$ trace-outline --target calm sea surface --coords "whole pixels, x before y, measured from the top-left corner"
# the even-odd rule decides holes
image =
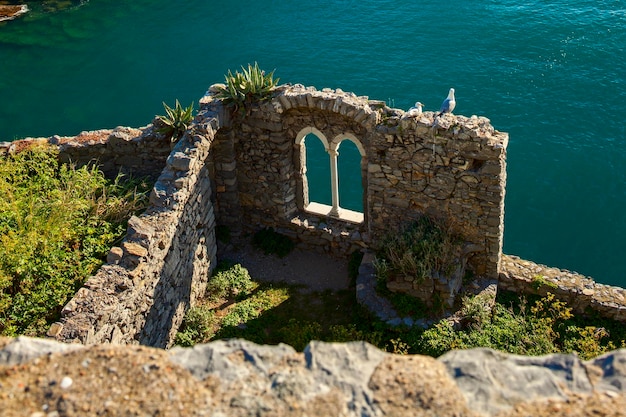
[[[426,110],[437,110],[451,86],[457,91],[457,114],[487,116],[498,130],[510,133],[504,251],[530,260],[583,273],[605,283],[626,286],[626,0],[529,1],[507,0],[428,2],[310,0],[302,2],[240,0],[236,2],[149,0],[92,0],[84,6],[52,13],[33,12],[20,20],[0,24],[0,141],[30,136],[72,135],[82,131],[126,125],[142,127],[163,111],[162,100],[172,104],[177,98],[185,105],[200,98],[211,83],[221,82],[226,71],[255,61],[285,82],[342,89],[389,102],[391,106],[406,109],[418,100],[426,104]],[[359,205],[346,194],[341,205]]]

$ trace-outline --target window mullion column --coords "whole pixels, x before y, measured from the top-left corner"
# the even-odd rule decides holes
[[[330,157],[331,179],[331,186],[332,208],[329,215],[338,217],[340,212],[339,202],[338,183],[338,171],[337,167],[338,151],[333,149],[329,149],[328,152]]]

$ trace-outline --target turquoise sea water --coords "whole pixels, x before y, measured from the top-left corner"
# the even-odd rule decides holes
[[[309,0],[300,2],[242,0],[225,4],[196,0],[177,2],[161,0],[91,0],[86,5],[53,13],[34,12],[19,20],[0,24],[0,141],[30,136],[69,135],[88,130],[125,125],[142,126],[162,112],[162,100],[172,104],[177,97],[185,105],[200,98],[211,83],[221,82],[226,71],[256,61],[286,82],[337,88],[389,102],[394,107],[406,109],[418,100],[426,104],[426,110],[436,110],[451,86],[457,91],[457,114],[487,116],[498,130],[510,133],[504,251],[524,258],[590,275],[599,281],[626,287],[626,0],[518,1],[506,0],[427,2]],[[354,196],[341,196],[342,204]]]

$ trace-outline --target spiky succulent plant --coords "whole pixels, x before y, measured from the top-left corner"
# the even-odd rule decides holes
[[[188,107],[183,108],[177,99],[174,108],[170,107],[164,102],[162,103],[167,114],[164,116],[157,116],[160,121],[162,122],[163,126],[157,129],[158,132],[163,133],[170,137],[171,142],[176,142],[182,137],[184,133],[189,127],[193,119],[193,102]]]
[[[266,74],[265,71],[261,70],[257,62],[253,64],[248,64],[247,68],[241,66],[242,72],[237,71],[233,74],[230,69],[225,77],[226,82],[224,87],[220,87],[214,97],[222,100],[227,104],[232,106],[236,109],[245,109],[248,104],[255,100],[262,100],[268,97],[273,89],[278,83],[279,79],[274,77],[274,70]]]

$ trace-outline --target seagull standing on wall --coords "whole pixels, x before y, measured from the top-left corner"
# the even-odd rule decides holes
[[[439,116],[443,115],[445,113],[450,113],[454,110],[456,103],[454,93],[455,92],[454,88],[450,88],[449,93],[447,97],[443,102],[441,106],[440,111],[438,115]]]
[[[418,116],[422,114],[422,110],[423,104],[419,101],[415,103],[414,107],[411,107],[408,111],[408,116],[413,117],[414,117]]]

